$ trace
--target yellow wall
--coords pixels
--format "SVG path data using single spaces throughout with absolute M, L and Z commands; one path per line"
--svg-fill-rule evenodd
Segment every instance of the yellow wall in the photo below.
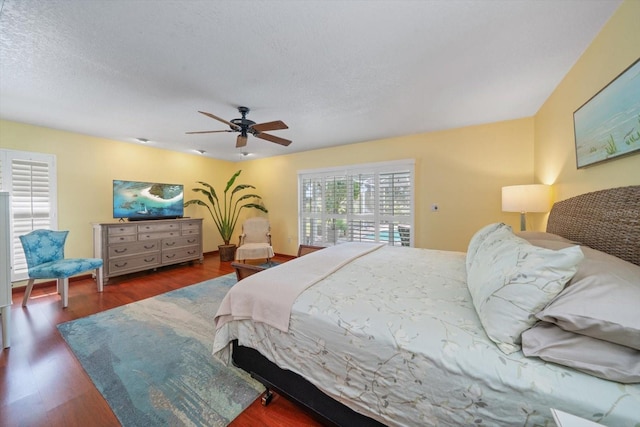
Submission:
M 576 166 L 572 113 L 610 82 L 640 56 L 640 0 L 627 0 L 619 8 L 535 116 L 535 173 L 536 181 L 554 185 L 555 197 L 556 201 L 591 191 L 619 186 L 640 184 L 640 153 L 583 168 L 578 170 Z
M 113 221 L 111 215 L 112 179 L 123 179 L 184 183 L 187 199 L 195 196 L 191 190 L 197 180 L 209 181 L 220 193 L 232 173 L 239 169 L 244 170 L 236 183 L 254 184 L 268 209 L 273 232 L 273 242 L 276 253 L 296 254 L 298 238 L 297 225 L 297 170 L 411 158 L 416 161 L 416 246 L 464 251 L 473 232 L 486 223 L 503 220 L 517 226 L 517 214 L 505 214 L 500 211 L 500 186 L 533 182 L 533 118 L 517 120 L 363 143 L 239 163 L 233 163 L 157 149 L 152 147 L 109 140 L 7 121 L 0 121 L 0 148 L 49 153 L 57 155 L 58 179 L 59 229 L 70 229 L 67 256 L 92 256 L 91 223 Z M 221 241 L 206 210 L 196 207 L 186 209 L 185 215 L 205 218 L 205 251 L 216 250 Z M 430 203 L 439 203 L 440 210 L 436 214 L 430 211 Z M 240 232 L 239 227 L 234 234 L 234 240 Z M 242 216 L 258 214 L 252 211 Z
M 0 121 L 0 148 L 55 154 L 57 163 L 58 217 L 58 229 L 70 231 L 65 250 L 66 255 L 72 257 L 93 256 L 92 223 L 112 222 L 112 180 L 117 179 L 179 183 L 184 184 L 187 199 L 195 195 L 191 190 L 199 179 L 220 186 L 224 184 L 233 171 L 232 163 L 130 143 L 116 141 L 7 121 Z M 213 222 L 206 221 L 205 232 L 208 238 L 205 242 L 205 251 L 214 251 L 219 243 L 217 231 L 213 231 Z M 204 217 L 205 212 L 193 210 L 193 216 Z
M 268 208 L 273 231 L 273 244 L 277 252 L 293 254 L 297 247 L 297 172 L 301 170 L 354 164 L 406 159 L 415 159 L 415 193 L 416 197 L 415 216 L 415 245 L 419 247 L 464 251 L 472 234 L 480 227 L 491 222 L 504 221 L 518 227 L 519 215 L 501 213 L 501 185 L 533 183 L 533 118 L 517 120 L 375 141 L 251 161 L 242 164 L 247 173 L 248 182 L 260 182 L 261 193 Z M 440 210 L 436 213 L 429 211 L 432 203 L 438 203 Z

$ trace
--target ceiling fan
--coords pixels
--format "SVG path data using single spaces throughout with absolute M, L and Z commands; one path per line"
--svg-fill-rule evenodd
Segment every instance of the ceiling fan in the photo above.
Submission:
M 252 134 L 255 137 L 279 144 L 287 147 L 292 141 L 269 134 L 263 133 L 266 131 L 288 129 L 288 126 L 283 122 L 279 120 L 270 122 L 256 124 L 255 122 L 246 118 L 246 114 L 251 110 L 247 107 L 240 106 L 238 109 L 242 117 L 234 119 L 230 121 L 225 120 L 210 113 L 202 111 L 197 112 L 219 121 L 228 125 L 231 129 L 227 130 L 221 130 L 201 131 L 185 132 L 188 134 L 199 134 L 225 132 L 239 132 L 236 144 L 237 148 L 246 146 L 248 134 Z

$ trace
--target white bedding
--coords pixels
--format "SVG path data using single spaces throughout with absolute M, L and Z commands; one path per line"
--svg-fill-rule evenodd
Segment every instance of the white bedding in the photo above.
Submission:
M 491 425 L 520 426 L 553 425 L 550 407 L 610 426 L 634 426 L 640 423 L 640 384 L 626 385 L 599 379 L 577 371 L 523 356 L 520 351 L 507 356 L 486 336 L 476 314 L 466 284 L 465 253 L 385 247 L 355 260 L 303 292 L 294 303 L 288 333 L 258 323 L 242 320 L 228 322 L 217 331 L 214 344 L 214 355 L 228 361 L 230 341 L 237 338 L 240 344 L 255 348 L 279 366 L 302 375 L 329 395 L 354 409 L 388 425 L 408 426 L 427 425 Z
M 371 244 L 350 242 L 335 247 L 330 251 L 318 251 L 278 269 L 265 269 L 260 276 L 248 277 L 235 285 L 232 292 L 226 294 L 215 316 L 216 329 L 228 321 L 248 319 L 267 324 L 288 333 L 291 310 L 296 299 L 304 290 L 336 271 L 356 258 L 381 248 L 383 244 Z

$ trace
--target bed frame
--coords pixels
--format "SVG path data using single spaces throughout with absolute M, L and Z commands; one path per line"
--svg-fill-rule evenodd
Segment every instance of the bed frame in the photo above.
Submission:
M 557 234 L 570 240 L 610 254 L 640 266 L 640 185 L 596 191 L 580 195 L 566 200 L 555 203 L 550 213 L 547 226 L 547 232 Z
M 613 255 L 633 263 L 640 265 L 640 185 L 603 190 L 584 194 L 554 204 L 548 219 L 547 232 L 557 234 L 576 242 Z M 232 342 L 232 358 L 234 365 L 248 372 L 267 388 L 262 398 L 262 404 L 266 405 L 270 402 L 273 390 L 304 407 L 326 425 L 345 426 L 384 426 L 379 422 L 358 413 L 328 396 L 298 374 L 288 370 L 283 370 L 254 349 L 238 345 L 237 341 Z

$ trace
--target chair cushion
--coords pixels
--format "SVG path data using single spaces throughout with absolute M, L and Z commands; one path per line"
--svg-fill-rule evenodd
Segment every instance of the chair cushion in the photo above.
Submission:
M 103 260 L 96 258 L 74 258 L 70 259 L 66 259 L 44 263 L 28 270 L 28 274 L 29 278 L 37 279 L 60 278 L 67 278 L 79 273 L 101 267 L 103 264 Z
M 267 243 L 248 243 L 237 248 L 236 253 L 236 259 L 239 260 L 251 259 L 274 258 L 274 253 L 273 248 Z

